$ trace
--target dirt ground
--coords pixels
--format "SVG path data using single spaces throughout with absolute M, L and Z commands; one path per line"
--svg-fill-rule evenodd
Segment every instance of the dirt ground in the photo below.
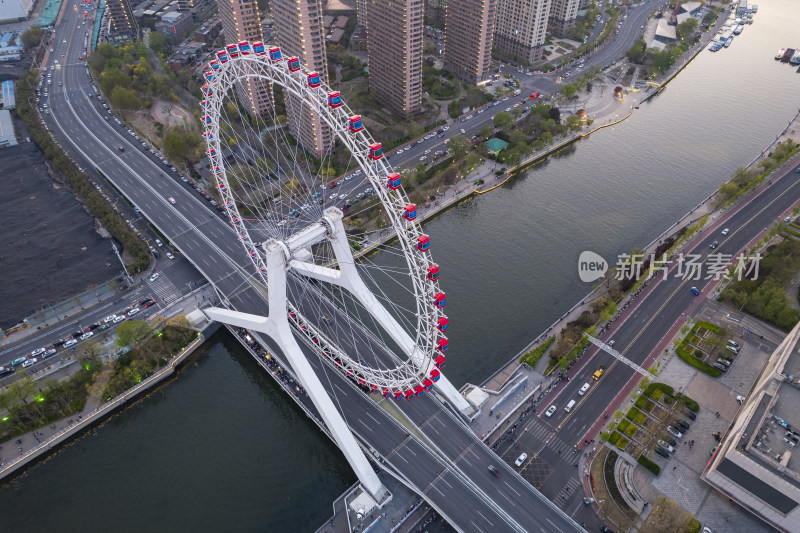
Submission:
M 149 111 L 155 120 L 163 124 L 166 128 L 182 126 L 188 129 L 193 129 L 195 126 L 195 119 L 189 111 L 177 104 L 163 100 L 155 99 L 153 105 Z

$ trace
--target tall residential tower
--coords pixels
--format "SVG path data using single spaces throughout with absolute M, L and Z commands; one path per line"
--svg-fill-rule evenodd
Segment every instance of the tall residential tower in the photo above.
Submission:
M 455 73 L 460 79 L 470 82 L 480 81 L 488 77 L 491 58 L 495 21 L 496 0 L 461 0 L 457 4 L 451 1 L 445 8 L 445 39 L 444 62 L 445 68 Z
M 218 7 L 226 43 L 236 43 L 246 40 L 253 42 L 263 40 L 259 9 L 256 0 L 217 0 Z M 237 94 L 242 105 L 247 106 L 250 113 L 256 116 L 268 115 L 272 108 L 271 84 L 250 78 L 247 82 L 237 84 Z
M 555 35 L 562 36 L 566 36 L 566 31 L 575 26 L 578 8 L 581 0 L 552 0 L 549 23 L 551 30 Z
M 494 43 L 494 49 L 501 55 L 509 57 L 518 61 L 531 63 L 541 59 L 546 36 L 546 32 L 551 0 L 497 0 L 497 10 Z
M 270 0 L 270 7 L 276 31 L 276 40 L 286 57 L 297 56 L 308 69 L 318 71 L 322 80 L 327 81 L 327 62 L 322 14 L 324 0 Z M 322 158 L 331 147 L 333 141 L 331 129 L 323 124 L 318 115 L 296 98 L 287 94 L 286 101 L 287 115 L 289 127 L 292 134 L 300 143 L 306 151 L 318 158 Z
M 138 36 L 138 25 L 134 17 L 132 8 L 129 0 L 108 0 L 107 5 L 110 18 L 109 26 L 110 34 L 116 37 L 123 37 L 134 41 Z
M 380 105 L 385 106 L 406 119 L 420 113 L 422 99 L 423 8 L 423 0 L 369 0 L 367 7 L 368 60 L 370 89 L 375 95 Z

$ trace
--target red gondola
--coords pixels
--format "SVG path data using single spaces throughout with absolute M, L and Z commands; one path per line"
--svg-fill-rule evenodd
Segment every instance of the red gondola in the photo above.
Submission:
M 206 152 L 209 157 L 214 157 L 216 156 L 216 152 L 214 148 L 209 148 Z
M 211 107 L 211 102 L 205 99 L 200 102 L 201 106 L 203 109 L 207 109 Z
M 403 211 L 403 218 L 409 221 L 413 221 L 417 215 L 417 210 L 415 204 L 407 204 Z
M 424 252 L 428 251 L 430 247 L 430 238 L 426 235 L 422 235 L 417 238 L 417 242 L 416 246 L 419 251 Z
M 440 371 L 437 369 L 432 369 L 430 373 L 431 379 L 435 382 L 436 382 L 440 379 L 441 375 Z
M 441 369 L 445 366 L 446 360 L 445 356 L 444 355 L 440 355 L 435 358 L 434 362 L 435 366 L 439 369 Z
M 404 394 L 407 400 L 411 400 L 414 397 L 415 393 L 413 389 L 409 389 L 405 391 Z
M 348 121 L 348 127 L 351 132 L 357 132 L 364 128 L 362 122 L 360 115 L 355 115 L 350 117 Z
M 391 392 L 388 388 L 384 388 L 382 391 L 382 395 L 386 398 L 388 398 L 391 396 Z
M 210 71 L 205 71 L 204 73 L 204 77 L 208 83 L 215 81 L 215 75 L 213 71 L 214 70 Z
M 427 378 L 423 380 L 423 386 L 424 386 L 426 390 L 430 390 L 433 386 L 433 382 L 431 379 Z
M 434 296 L 433 301 L 434 305 L 439 308 L 441 308 L 445 306 L 446 302 L 446 297 L 444 293 L 443 292 L 439 292 Z
M 203 134 L 204 137 L 209 140 L 214 138 L 212 133 L 209 131 L 204 131 Z
M 342 105 L 341 96 L 339 91 L 332 91 L 327 94 L 327 99 L 329 107 L 336 108 Z
M 449 319 L 445 316 L 441 316 L 437 321 L 437 329 L 442 332 L 446 331 L 449 327 Z
M 217 60 L 213 60 L 209 62 L 209 67 L 213 70 L 217 70 L 220 68 L 220 64 Z
M 308 86 L 314 88 L 319 87 L 321 83 L 319 73 L 315 71 L 307 73 L 307 80 Z
M 416 396 L 421 397 L 423 396 L 426 390 L 422 385 L 418 385 L 414 387 L 414 391 L 416 395 Z
M 219 183 L 219 185 L 218 186 L 221 192 L 225 192 L 226 191 L 226 187 L 224 183 Z
M 254 55 L 258 56 L 262 56 L 266 54 L 266 50 L 263 42 L 259 41 L 252 43 L 253 51 Z
M 371 386 L 370 384 L 370 389 L 371 393 L 375 394 L 379 393 L 379 390 L 377 386 L 373 384 Z
M 300 70 L 301 67 L 300 64 L 299 58 L 295 56 L 288 58 L 287 63 L 288 68 L 291 72 L 295 72 Z
M 434 264 L 427 268 L 427 273 L 426 277 L 431 281 L 437 281 L 439 277 L 440 273 L 440 271 L 438 265 Z
M 215 165 L 212 169 L 212 170 L 215 175 L 220 175 L 221 173 L 221 171 L 220 167 L 216 166 Z M 224 184 L 220 184 L 220 189 L 224 191 L 224 188 L 221 186 Z
M 393 393 L 394 397 L 394 399 L 398 401 L 402 399 L 403 397 L 403 392 L 399 390 L 398 390 Z
M 437 340 L 437 347 L 441 352 L 445 352 L 448 348 L 449 347 L 449 343 L 447 339 L 443 337 Z
M 387 187 L 392 190 L 398 190 L 401 186 L 401 179 L 399 173 L 392 173 L 387 176 Z
M 282 59 L 281 48 L 276 46 L 274 47 L 269 48 L 269 55 L 271 60 L 275 61 L 279 61 Z
M 382 147 L 381 143 L 374 143 L 369 146 L 369 157 L 374 160 L 378 160 L 382 158 Z
M 238 45 L 236 44 L 230 44 L 226 46 L 226 50 L 230 59 L 233 59 L 238 57 L 239 56 Z
M 209 85 L 203 85 L 201 89 L 203 94 L 205 98 L 211 97 L 213 95 L 213 91 L 207 86 Z
M 249 41 L 245 40 L 246 41 L 240 41 L 238 45 L 240 53 L 243 56 L 249 55 L 251 51 L 251 45 Z
M 212 120 L 210 116 L 206 115 L 204 116 L 203 116 L 201 120 L 205 123 L 207 124 L 211 124 Z
M 229 59 L 226 50 L 223 49 L 216 52 L 216 57 L 217 55 L 218 61 L 222 64 L 227 63 Z

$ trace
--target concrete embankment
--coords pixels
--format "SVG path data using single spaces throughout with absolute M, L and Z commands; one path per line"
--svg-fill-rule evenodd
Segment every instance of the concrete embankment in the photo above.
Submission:
M 47 454 L 52 450 L 70 439 L 85 431 L 111 414 L 116 410 L 174 374 L 183 362 L 212 334 L 219 328 L 219 324 L 213 323 L 179 353 L 170 360 L 168 364 L 151 376 L 114 399 L 101 405 L 97 408 L 74 415 L 71 422 L 40 442 L 34 447 L 26 451 L 22 451 L 18 457 L 4 463 L 0 468 L 0 479 L 3 479 Z

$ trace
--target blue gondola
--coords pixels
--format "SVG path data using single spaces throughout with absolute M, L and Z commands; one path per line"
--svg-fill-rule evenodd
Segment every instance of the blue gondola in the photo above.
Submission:
M 348 121 L 348 127 L 351 132 L 357 132 L 364 128 L 362 122 L 360 115 L 355 115 L 350 117 Z
M 430 247 L 430 238 L 426 235 L 422 235 L 417 238 L 417 242 L 416 246 L 419 251 L 424 252 L 428 251 Z
M 254 55 L 261 56 L 265 55 L 266 54 L 266 50 L 263 42 L 259 41 L 252 43 L 252 46 Z
M 204 71 L 204 76 L 207 82 L 211 83 L 211 82 L 215 81 L 215 75 L 213 71 Z
M 295 72 L 300 70 L 301 68 L 299 58 L 295 56 L 288 58 L 287 63 L 288 68 L 291 72 Z
M 341 96 L 339 91 L 333 91 L 329 92 L 327 96 L 328 106 L 332 108 L 336 108 L 342 105 Z
M 269 48 L 269 55 L 271 60 L 275 61 L 279 61 L 282 59 L 282 55 L 280 47 L 275 46 L 277 47 L 273 47 Z
M 369 146 L 369 157 L 374 160 L 378 160 L 382 158 L 382 145 L 379 143 L 374 143 Z
M 308 86 L 313 88 L 315 87 L 319 87 L 321 83 L 319 73 L 315 71 L 307 73 L 307 80 Z
M 403 218 L 409 221 L 413 221 L 417 215 L 417 209 L 415 204 L 407 204 L 403 211 Z
M 243 41 L 239 42 L 239 50 L 242 56 L 245 56 L 250 54 L 251 50 L 251 46 L 250 42 L 245 40 L 246 41 Z
M 401 179 L 399 173 L 392 173 L 387 176 L 387 187 L 392 190 L 396 190 L 400 188 L 401 184 Z

